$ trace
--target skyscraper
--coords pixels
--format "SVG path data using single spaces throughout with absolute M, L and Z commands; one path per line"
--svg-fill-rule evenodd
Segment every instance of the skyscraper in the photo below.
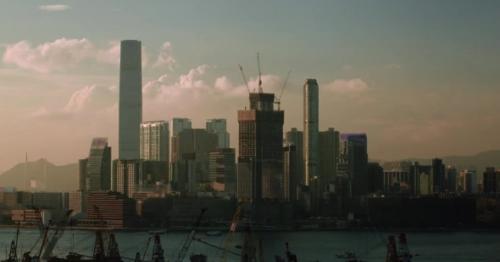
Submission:
M 168 122 L 164 121 L 150 121 L 141 123 L 140 128 L 140 159 L 145 160 L 169 162 L 169 129 Z
M 80 160 L 80 190 L 84 192 L 105 191 L 109 190 L 111 186 L 111 148 L 109 147 L 107 138 L 93 138 L 88 158 Z
M 368 154 L 367 153 L 367 138 L 366 134 L 341 134 L 340 139 L 340 151 L 339 168 L 340 175 L 348 176 L 350 183 L 350 191 L 353 196 L 357 196 L 365 194 L 367 191 Z
M 307 79 L 303 88 L 303 101 L 304 137 L 303 145 L 304 155 L 305 179 L 305 184 L 309 185 L 310 181 L 318 178 L 318 146 L 319 112 L 319 102 L 318 85 L 316 79 Z
M 284 171 L 283 180 L 283 191 L 284 199 L 288 201 L 293 201 L 298 200 L 297 189 L 301 183 L 301 177 L 298 176 L 298 172 L 299 162 L 302 162 L 302 159 L 298 157 L 298 153 L 294 144 L 286 144 L 283 149 L 284 150 L 283 173 Z
M 192 128 L 192 124 L 190 119 L 186 118 L 173 118 L 172 121 L 172 125 L 171 152 L 171 160 L 170 158 L 171 163 L 175 163 L 181 156 L 179 154 L 177 146 L 177 140 L 179 133 L 186 129 L 190 129 Z
M 318 151 L 319 155 L 318 175 L 319 177 L 319 196 L 325 192 L 327 192 L 330 185 L 334 184 L 337 173 L 336 171 L 339 155 L 339 132 L 332 128 L 329 128 L 328 130 L 320 132 L 318 137 L 319 141 Z
M 275 199 L 282 198 L 283 154 L 283 131 L 284 111 L 274 109 L 274 94 L 258 92 L 260 93 L 250 93 L 249 97 L 250 103 L 250 110 L 238 110 L 239 136 L 238 181 L 238 198 L 243 199 L 259 200 L 264 198 Z
M 298 131 L 297 128 L 293 128 L 285 134 L 285 145 L 294 145 L 295 147 L 293 153 L 295 154 L 294 159 L 296 162 L 296 171 L 295 169 L 297 182 L 300 186 L 305 184 L 304 172 L 303 137 L 303 133 L 302 131 Z
M 218 138 L 218 148 L 229 148 L 230 146 L 230 136 L 228 132 L 227 133 L 226 123 L 226 119 L 208 119 L 206 123 L 206 130 L 210 133 L 212 133 L 217 134 Z
M 442 159 L 436 158 L 432 160 L 432 174 L 433 188 L 433 192 L 437 193 L 446 191 L 445 190 L 445 172 L 446 168 L 444 164 L 443 163 Z
M 223 185 L 224 191 L 232 194 L 236 193 L 236 173 L 235 152 L 234 148 L 218 148 L 210 152 L 208 156 L 209 160 L 209 179 L 212 185 Z M 212 186 L 215 191 L 218 191 L 216 187 Z
M 140 159 L 140 124 L 142 120 L 142 82 L 141 59 L 141 42 L 136 40 L 125 40 L 121 42 L 120 70 L 119 91 L 119 151 L 118 158 L 123 160 Z
M 210 182 L 209 177 L 208 164 L 209 166 L 209 153 L 217 148 L 217 135 L 209 133 L 204 129 L 185 129 L 177 135 L 176 145 L 179 157 L 175 163 L 177 168 L 177 171 L 174 177 L 174 179 L 178 186 L 178 189 L 182 191 L 196 192 L 200 184 Z

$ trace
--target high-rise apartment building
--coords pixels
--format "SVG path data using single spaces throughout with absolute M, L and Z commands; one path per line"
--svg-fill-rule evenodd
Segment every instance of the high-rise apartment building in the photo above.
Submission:
M 250 93 L 249 97 L 250 103 L 250 110 L 238 110 L 239 134 L 238 182 L 238 198 L 242 199 L 257 200 L 265 198 L 270 199 L 278 199 L 283 197 L 282 191 L 283 169 L 283 131 L 284 111 L 274 109 L 274 94 L 258 92 L 260 93 Z
M 134 193 L 142 191 L 143 182 L 142 165 L 142 160 L 116 160 L 112 162 L 114 167 L 113 182 L 113 191 L 119 192 L 129 197 L 132 197 Z
M 140 159 L 145 160 L 152 161 L 156 161 L 169 162 L 169 129 L 168 122 L 164 121 L 150 121 L 141 123 L 140 128 Z
M 318 169 L 319 162 L 318 155 L 318 144 L 319 140 L 318 136 L 319 132 L 319 94 L 317 81 L 314 79 L 307 79 L 303 87 L 303 109 L 304 131 L 304 139 L 303 143 L 305 176 L 305 184 L 309 185 L 310 181 L 318 179 L 319 174 Z
M 84 192 L 106 191 L 111 189 L 111 147 L 109 147 L 107 138 L 94 138 L 92 141 L 88 159 L 83 159 L 79 161 L 79 178 L 80 190 Z
M 140 158 L 140 124 L 142 120 L 142 87 L 141 42 L 134 40 L 125 40 L 121 42 L 119 93 L 119 151 L 118 158 L 122 160 L 135 160 Z
M 217 135 L 218 139 L 218 148 L 229 148 L 230 146 L 230 136 L 228 132 L 227 133 L 227 128 L 226 119 L 208 119 L 206 123 L 206 129 L 209 133 L 213 133 Z

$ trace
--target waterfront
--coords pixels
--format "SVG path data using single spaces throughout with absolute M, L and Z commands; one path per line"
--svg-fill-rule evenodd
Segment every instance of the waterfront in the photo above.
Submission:
M 300 261 L 341 261 L 334 256 L 347 251 L 354 251 L 362 259 L 368 262 L 373 261 L 384 261 L 386 252 L 385 239 L 390 232 L 383 232 L 367 231 L 361 232 L 332 231 L 328 232 L 283 232 L 261 233 L 261 237 L 266 261 L 271 261 L 275 255 L 282 255 L 284 251 L 284 243 L 288 241 L 293 252 L 297 254 Z M 500 233 L 474 232 L 459 232 L 419 233 L 413 232 L 408 234 L 409 246 L 412 253 L 419 254 L 413 261 L 440 261 L 444 262 L 479 261 L 500 261 L 498 254 L 500 247 Z M 67 230 L 54 251 L 58 255 L 63 255 L 70 251 L 91 255 L 94 242 L 94 233 L 87 231 L 75 231 Z M 149 235 L 144 232 L 115 232 L 122 256 L 130 258 L 134 257 L 136 251 L 144 252 Z M 162 243 L 168 260 L 173 261 L 187 233 L 181 232 L 173 232 L 162 235 Z M 209 256 L 209 261 L 220 261 L 221 252 L 195 240 L 187 254 L 203 253 Z M 31 248 L 39 236 L 39 231 L 32 229 L 27 229 L 21 231 L 20 240 L 20 248 L 22 252 Z M 15 233 L 15 229 L 0 229 L 0 249 L 2 259 L 6 256 L 7 248 Z M 226 236 L 210 236 L 200 233 L 199 237 L 208 242 L 221 246 Z M 233 246 L 240 244 L 241 235 L 235 235 Z M 237 261 L 237 257 L 228 254 L 228 261 Z

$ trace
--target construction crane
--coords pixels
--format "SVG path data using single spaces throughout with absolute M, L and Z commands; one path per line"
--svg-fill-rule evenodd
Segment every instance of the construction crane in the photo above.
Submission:
M 258 74 L 259 75 L 258 82 L 258 91 L 259 93 L 263 93 L 262 85 L 261 70 L 260 55 L 261 54 L 257 53 L 257 58 Z
M 248 82 L 242 66 L 240 65 L 239 64 L 240 73 L 241 71 L 242 78 L 244 82 L 245 87 L 246 86 L 248 93 L 252 93 L 248 85 Z
M 284 81 L 283 86 L 282 86 L 279 94 L 277 98 L 276 98 L 274 103 L 278 105 L 277 106 L 278 111 L 280 110 L 281 98 L 283 94 L 285 88 L 286 88 L 291 71 L 289 70 Z
M 185 240 L 181 248 L 175 261 L 177 262 L 181 262 L 184 260 L 187 253 L 191 245 L 193 240 L 195 239 L 196 231 L 200 224 L 204 213 L 205 213 L 207 209 L 203 208 L 204 209 L 201 209 L 200 213 L 190 233 L 186 239 Z

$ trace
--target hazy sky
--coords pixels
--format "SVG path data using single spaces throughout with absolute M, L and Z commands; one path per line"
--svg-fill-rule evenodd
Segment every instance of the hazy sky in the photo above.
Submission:
M 175 116 L 192 118 L 195 127 L 204 127 L 206 118 L 227 118 L 233 146 L 237 146 L 237 128 L 236 111 L 248 104 L 246 90 L 243 86 L 237 65 L 242 64 L 251 83 L 255 87 L 256 66 L 255 55 L 258 50 L 261 54 L 265 90 L 278 91 L 287 72 L 292 69 L 289 84 L 282 97 L 282 107 L 285 111 L 285 131 L 294 126 L 302 129 L 302 84 L 307 77 L 317 78 L 320 85 L 320 129 L 333 127 L 343 132 L 364 132 L 368 134 L 370 159 L 394 159 L 412 156 L 427 157 L 454 154 L 469 154 L 500 147 L 500 1 L 441 0 L 385 1 L 281 1 L 205 1 L 16 1 L 0 0 L 0 172 L 23 160 L 26 151 L 33 160 L 44 156 L 54 163 L 68 163 L 87 156 L 92 136 L 109 136 L 115 157 L 117 150 L 117 95 L 119 51 L 118 41 L 124 39 L 139 39 L 143 44 L 144 120 L 170 119 Z

